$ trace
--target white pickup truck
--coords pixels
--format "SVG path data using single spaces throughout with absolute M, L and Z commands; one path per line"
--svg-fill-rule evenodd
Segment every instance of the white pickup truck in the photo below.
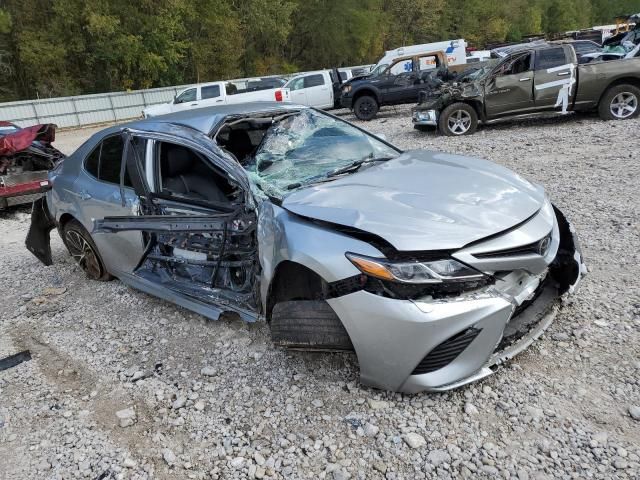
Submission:
M 191 86 L 179 92 L 171 102 L 149 106 L 143 109 L 142 113 L 145 118 L 171 113 L 179 111 L 218 105 L 246 103 L 260 101 L 290 102 L 290 96 L 289 89 L 281 87 L 255 90 L 246 87 L 252 82 L 246 80 L 241 82 L 213 82 Z M 276 85 L 281 82 L 271 84 Z
M 291 102 L 322 109 L 329 109 L 339 106 L 340 85 L 352 77 L 351 71 L 346 69 L 334 69 L 332 70 L 325 70 L 303 73 L 292 78 L 283 86 L 290 91 Z

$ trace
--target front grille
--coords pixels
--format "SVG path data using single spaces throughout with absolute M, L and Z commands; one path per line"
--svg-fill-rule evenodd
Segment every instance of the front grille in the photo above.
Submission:
M 477 329 L 472 327 L 448 339 L 440 344 L 430 351 L 416 367 L 411 375 L 417 375 L 430 373 L 446 366 L 458 357 L 478 335 L 482 329 Z
M 547 235 L 546 237 L 536 242 L 530 244 L 492 252 L 475 253 L 473 256 L 480 259 L 488 259 L 492 258 L 516 256 L 535 254 L 538 255 L 544 255 L 551 240 L 551 235 Z

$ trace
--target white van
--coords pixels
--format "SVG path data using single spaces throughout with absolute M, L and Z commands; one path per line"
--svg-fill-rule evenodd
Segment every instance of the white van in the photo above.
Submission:
M 466 43 L 464 39 L 457 40 L 450 40 L 426 44 L 406 46 L 387 51 L 384 56 L 380 59 L 372 70 L 371 75 L 377 75 L 381 73 L 398 58 L 412 56 L 439 51 L 443 51 L 447 56 L 447 64 L 450 66 L 467 64 L 466 51 Z
M 214 82 L 192 86 L 180 91 L 171 102 L 147 107 L 142 112 L 145 118 L 191 109 L 200 108 L 217 105 L 245 103 L 259 101 L 267 101 L 290 102 L 289 90 L 283 87 L 260 90 L 251 90 L 248 80 L 242 81 Z M 256 79 L 248 79 L 253 81 Z

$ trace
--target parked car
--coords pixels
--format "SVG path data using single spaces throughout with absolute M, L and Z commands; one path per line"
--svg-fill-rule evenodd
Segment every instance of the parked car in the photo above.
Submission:
M 551 112 L 586 111 L 597 110 L 602 118 L 608 120 L 623 120 L 637 117 L 640 112 L 640 57 L 608 62 L 594 62 L 578 65 L 575 50 L 570 44 L 562 45 L 545 45 L 518 50 L 510 54 L 493 68 L 485 68 L 461 83 L 448 82 L 413 109 L 412 117 L 415 128 L 437 127 L 445 135 L 461 135 L 474 133 L 480 120 L 485 123 L 502 118 Z
M 291 78 L 284 87 L 290 90 L 290 98 L 293 103 L 324 109 L 336 108 L 340 107 L 341 85 L 352 77 L 351 71 L 347 70 L 334 68 L 330 70 L 325 70 L 313 72 L 308 72 Z
M 333 108 L 335 103 L 334 90 L 333 86 L 335 82 L 329 70 L 322 70 L 320 71 L 310 72 L 296 76 L 291 79 L 285 84 L 284 88 L 288 89 L 290 93 L 290 98 L 293 103 L 324 109 Z
M 330 351 L 356 350 L 362 382 L 379 388 L 408 392 L 449 390 L 484 377 L 533 342 L 552 322 L 560 296 L 574 291 L 585 271 L 575 231 L 561 211 L 551 203 L 543 188 L 498 165 L 482 160 L 432 151 L 403 151 L 358 127 L 326 113 L 302 106 L 266 102 L 198 109 L 111 127 L 97 133 L 50 173 L 52 190 L 35 204 L 26 247 L 47 265 L 52 263 L 48 234 L 56 227 L 70 253 L 90 278 L 104 281 L 114 276 L 129 285 L 214 319 L 229 310 L 249 321 L 267 319 L 274 343 L 288 348 Z
M 194 109 L 217 105 L 245 103 L 259 101 L 290 102 L 289 90 L 279 85 L 282 79 L 248 79 L 237 82 L 215 82 L 191 86 L 178 93 L 172 102 L 150 106 L 144 109 L 141 114 L 146 118 L 186 110 Z
M 417 103 L 420 93 L 430 76 L 445 76 L 469 68 L 466 63 L 454 66 L 450 66 L 447 62 L 447 54 L 443 51 L 434 51 L 411 56 L 397 58 L 382 70 L 374 69 L 370 75 L 362 77 L 355 77 L 342 85 L 341 105 L 346 108 L 352 109 L 356 117 L 361 120 L 370 120 L 375 117 L 381 106 L 411 103 Z
M 10 122 L 0 121 L 0 210 L 12 206 L 31 203 L 36 199 L 48 188 L 48 170 L 54 167 L 58 161 L 64 158 L 64 154 L 51 145 L 55 139 L 56 124 L 40 124 L 24 128 Z

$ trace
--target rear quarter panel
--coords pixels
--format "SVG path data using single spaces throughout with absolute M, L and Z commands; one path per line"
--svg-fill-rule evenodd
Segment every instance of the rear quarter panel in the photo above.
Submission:
M 640 58 L 632 58 L 626 59 L 585 64 L 578 66 L 578 81 L 577 94 L 575 102 L 575 110 L 587 109 L 596 107 L 602 95 L 608 88 L 611 84 L 628 79 L 640 85 Z

